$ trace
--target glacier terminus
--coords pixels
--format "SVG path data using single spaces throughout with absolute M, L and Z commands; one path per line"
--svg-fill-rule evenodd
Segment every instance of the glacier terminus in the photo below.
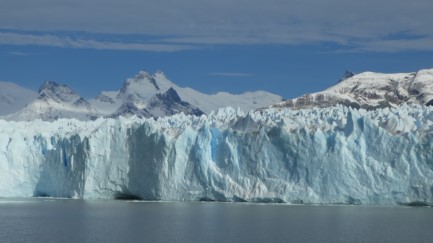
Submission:
M 341 106 L 295 110 L 282 107 L 268 108 L 245 113 L 239 109 L 225 108 L 199 116 L 180 114 L 158 118 L 120 117 L 91 120 L 59 119 L 53 122 L 38 120 L 29 122 L 0 120 L 0 197 L 51 197 L 97 199 L 136 198 L 148 200 L 201 200 L 261 202 L 371 204 L 406 204 L 417 202 L 431 204 L 433 200 L 433 107 L 414 104 L 404 104 L 398 107 L 367 110 Z

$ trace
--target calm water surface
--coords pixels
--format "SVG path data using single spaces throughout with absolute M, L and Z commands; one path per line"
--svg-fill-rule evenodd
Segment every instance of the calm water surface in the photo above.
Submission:
M 0 242 L 172 242 L 433 242 L 433 208 L 353 206 L 298 206 L 262 204 L 184 202 L 143 202 L 33 199 L 23 200 L 1 199 L 0 204 Z

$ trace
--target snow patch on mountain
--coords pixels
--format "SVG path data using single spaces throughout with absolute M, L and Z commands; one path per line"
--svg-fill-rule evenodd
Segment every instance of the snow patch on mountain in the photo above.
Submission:
M 373 109 L 387 107 L 396 107 L 404 103 L 419 104 L 424 105 L 433 103 L 433 68 L 412 73 L 384 74 L 380 73 L 366 72 L 351 76 L 345 78 L 335 85 L 321 92 L 306 95 L 277 104 L 276 107 L 289 107 L 295 109 L 299 109 L 315 107 L 328 107 L 340 104 L 357 108 Z
M 31 102 L 27 104 L 25 108 L 15 113 L 2 117 L 7 120 L 21 120 L 28 121 L 38 119 L 52 121 L 61 118 L 74 118 L 84 120 L 91 119 L 97 117 L 97 113 L 86 100 L 66 85 L 57 83 L 52 81 L 46 81 L 39 89 L 37 98 Z
M 168 116 L 182 112 L 186 114 L 199 115 L 224 107 L 231 106 L 239 107 L 245 110 L 250 110 L 260 108 L 281 101 L 282 97 L 265 92 L 252 92 L 239 95 L 234 95 L 227 93 L 218 93 L 214 95 L 203 94 L 190 88 L 182 88 L 171 82 L 161 71 L 151 74 L 145 71 L 140 71 L 137 75 L 126 80 L 118 91 L 103 91 L 94 99 L 88 101 L 64 84 L 48 81 L 42 85 L 37 94 L 13 84 L 9 83 L 0 83 L 0 119 L 23 121 L 38 119 L 51 121 L 62 118 L 75 118 L 81 120 L 95 119 L 99 117 L 135 116 L 142 117 L 159 117 Z
M 23 108 L 27 105 L 26 104 L 37 98 L 37 93 L 31 90 L 24 88 L 13 83 L 7 82 L 0 82 L 0 116 L 2 116 L 14 113 Z
M 152 117 L 160 117 L 169 116 L 183 112 L 183 113 L 191 115 L 200 116 L 204 114 L 201 110 L 184 101 L 182 101 L 177 92 L 171 87 L 164 93 L 159 93 L 154 96 L 149 102 L 147 106 L 146 110 L 148 110 Z
M 90 100 L 91 103 L 100 113 L 108 116 L 114 112 L 125 103 L 134 104 L 139 110 L 144 109 L 154 109 L 148 107 L 151 100 L 157 99 L 156 95 L 166 93 L 169 89 L 173 89 L 177 94 L 182 102 L 188 103 L 202 112 L 209 113 L 220 108 L 231 106 L 239 107 L 246 111 L 258 109 L 282 101 L 282 97 L 264 91 L 252 92 L 248 92 L 243 94 L 237 95 L 222 92 L 212 95 L 205 94 L 189 88 L 179 87 L 168 79 L 163 72 L 159 71 L 152 75 L 145 71 L 141 71 L 133 78 L 127 79 L 119 91 L 104 92 L 94 100 Z M 188 113 L 188 110 L 184 110 L 183 113 Z M 169 115 L 172 113 L 169 112 L 163 115 Z M 111 106 L 111 110 L 106 108 Z

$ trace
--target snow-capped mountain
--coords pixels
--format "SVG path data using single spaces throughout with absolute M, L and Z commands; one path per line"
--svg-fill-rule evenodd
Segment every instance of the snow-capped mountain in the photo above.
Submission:
M 15 113 L 5 116 L 6 120 L 32 120 L 36 119 L 49 120 L 55 120 L 61 118 L 74 118 L 82 120 L 94 119 L 98 116 L 97 112 L 92 107 L 85 99 L 66 85 L 57 83 L 52 81 L 47 81 L 39 88 L 38 95 L 34 100 L 29 103 L 22 109 Z
M 244 110 L 252 110 L 267 106 L 282 101 L 283 97 L 266 92 L 260 91 L 243 93 L 245 94 L 235 95 L 223 92 L 212 95 L 205 94 L 189 88 L 183 88 L 170 81 L 161 71 L 151 74 L 145 71 L 141 71 L 134 77 L 126 80 L 119 91 L 103 91 L 97 98 L 89 101 L 93 106 L 101 115 L 113 117 L 113 116 L 133 114 L 130 109 L 135 110 L 141 113 L 144 108 L 154 117 L 160 117 L 182 112 L 193 115 L 205 113 L 209 113 L 213 110 L 229 106 L 237 106 Z
M 373 109 L 383 107 L 395 107 L 405 103 L 409 103 L 425 105 L 433 105 L 433 68 L 412 73 L 384 74 L 380 73 L 366 72 L 355 75 L 347 71 L 342 79 L 335 85 L 323 91 L 311 94 L 307 94 L 294 99 L 290 99 L 276 105 L 276 107 L 289 107 L 295 109 L 299 109 L 315 107 L 328 107 L 340 104 L 357 108 Z
M 61 118 L 75 118 L 81 120 L 87 120 L 102 117 L 134 116 L 143 117 L 163 117 L 183 112 L 188 115 L 199 115 L 228 106 L 239 107 L 245 111 L 256 109 L 274 104 L 283 100 L 280 96 L 261 91 L 235 95 L 223 92 L 212 95 L 204 94 L 190 88 L 182 88 L 171 82 L 161 71 L 151 74 L 145 71 L 140 71 L 135 77 L 127 79 L 118 91 L 103 91 L 94 99 L 86 100 L 66 85 L 50 81 L 44 83 L 37 94 L 30 95 L 22 91 L 8 91 L 0 94 L 0 99 L 17 101 L 21 99 L 20 106 L 12 102 L 3 102 L 5 108 L 1 107 L 0 118 L 8 120 L 30 120 L 39 119 L 52 121 Z M 14 99 L 10 94 L 16 94 Z M 21 97 L 21 92 L 25 98 Z
M 182 101 L 175 90 L 173 88 L 169 88 L 165 93 L 156 93 L 148 102 L 145 107 L 140 109 L 133 101 L 127 101 L 122 104 L 116 111 L 108 116 L 112 118 L 122 116 L 127 117 L 136 116 L 140 118 L 157 117 L 161 117 L 170 116 L 175 114 L 182 113 L 189 115 L 193 115 L 198 116 L 205 114 L 202 111 L 186 102 Z
M 7 82 L 0 82 L 0 116 L 1 116 L 13 113 L 23 109 L 26 105 L 37 97 L 37 92 L 24 88 L 13 83 Z
M 161 71 L 153 75 L 141 70 L 135 77 L 126 80 L 119 91 L 103 92 L 95 99 L 91 101 L 92 105 L 97 109 L 99 113 L 105 116 L 111 117 L 136 115 L 140 117 L 161 117 L 182 112 L 186 114 L 195 115 L 200 115 L 204 113 L 201 110 L 181 99 L 175 89 L 182 89 L 167 79 Z
M 152 117 L 151 113 L 150 113 L 145 109 L 141 109 L 137 107 L 134 103 L 129 102 L 125 102 L 115 111 L 111 114 L 107 115 L 104 116 L 106 117 L 115 118 L 121 116 L 125 117 L 129 117 L 136 116 L 140 118 L 147 118 Z
M 186 114 L 189 114 L 197 116 L 204 114 L 201 110 L 190 104 L 188 102 L 182 101 L 177 92 L 171 87 L 164 93 L 158 93 L 150 100 L 148 104 L 147 109 L 152 116 L 153 117 L 162 117 L 177 114 L 182 112 Z
M 356 74 L 348 70 L 347 69 L 340 79 L 339 82 L 341 82 L 352 77 L 356 75 Z

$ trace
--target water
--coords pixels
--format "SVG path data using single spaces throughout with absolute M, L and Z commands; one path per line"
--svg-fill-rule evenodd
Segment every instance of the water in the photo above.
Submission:
M 22 200 L 2 199 L 0 203 L 0 242 L 200 242 L 431 242 L 433 238 L 433 208 L 425 208 L 361 206 L 298 206 L 267 204 L 176 202 L 148 202 L 34 199 Z

